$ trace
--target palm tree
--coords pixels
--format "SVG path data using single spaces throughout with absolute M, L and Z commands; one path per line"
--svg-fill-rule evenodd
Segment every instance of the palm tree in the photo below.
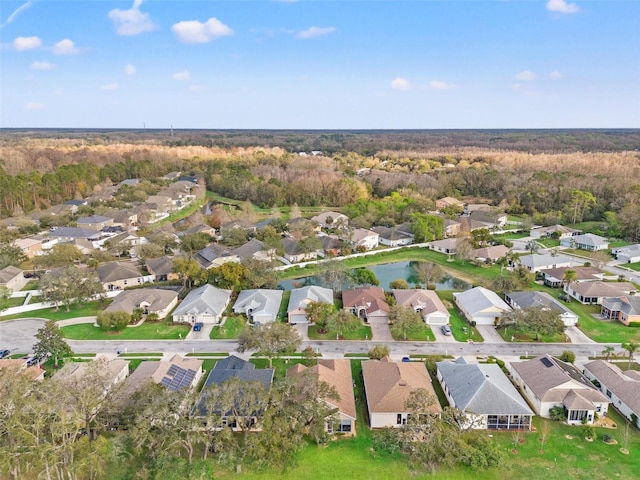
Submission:
M 613 353 L 615 350 L 616 349 L 612 346 L 606 346 L 602 352 L 602 353 L 605 357 L 605 361 L 609 361 L 610 357 Z
M 633 342 L 627 342 L 629 343 L 624 343 L 621 345 L 623 349 L 627 350 L 629 353 L 629 360 L 628 369 L 631 369 L 631 363 L 634 357 L 634 353 L 640 348 L 640 344 Z
M 576 271 L 571 269 L 567 269 L 564 274 L 563 279 L 563 283 L 567 285 L 577 280 L 577 273 Z

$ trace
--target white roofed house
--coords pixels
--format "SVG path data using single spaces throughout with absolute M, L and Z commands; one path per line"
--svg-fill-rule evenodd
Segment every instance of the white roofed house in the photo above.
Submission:
M 373 231 L 367 229 L 359 228 L 354 230 L 352 234 L 351 239 L 356 249 L 359 248 L 366 250 L 371 250 L 378 247 L 379 241 L 379 234 Z
M 254 290 L 244 290 L 240 292 L 233 308 L 234 313 L 241 313 L 246 315 L 248 320 L 257 325 L 276 321 L 283 295 L 283 290 L 259 289 Z
M 560 244 L 562 246 L 579 249 L 590 251 L 595 251 L 606 250 L 610 247 L 607 239 L 600 236 L 588 233 L 588 234 L 577 235 L 561 239 Z
M 399 289 L 397 290 L 392 290 L 397 305 L 413 308 L 417 312 L 421 314 L 425 322 L 430 325 L 445 325 L 449 323 L 450 315 L 447 309 L 437 295 L 435 291 L 422 289 Z
M 445 361 L 437 362 L 437 377 L 450 405 L 463 411 L 468 417 L 469 427 L 477 429 L 510 430 L 529 430 L 534 413 L 501 369 L 498 364 L 468 364 L 462 356 L 455 361 Z
M 180 304 L 173 313 L 172 317 L 174 322 L 192 324 L 197 322 L 219 324 L 231 298 L 231 291 L 217 288 L 207 284 L 191 291 Z
M 379 235 L 379 243 L 387 246 L 394 247 L 408 245 L 413 243 L 413 235 L 394 228 L 392 228 L 381 226 L 371 227 L 371 230 Z
M 570 310 L 555 299 L 546 292 L 528 291 L 522 292 L 511 292 L 505 294 L 505 300 L 512 308 L 519 309 L 523 309 L 535 307 L 541 308 L 547 310 L 553 310 L 557 312 L 559 317 L 563 322 L 565 326 L 575 326 L 578 322 L 579 316 Z
M 323 212 L 311 218 L 310 220 L 315 222 L 320 225 L 321 228 L 331 228 L 339 226 L 344 227 L 348 227 L 349 218 L 345 215 L 338 212 L 332 211 Z
M 504 302 L 496 293 L 483 287 L 476 287 L 466 291 L 453 293 L 455 303 L 460 309 L 469 322 L 475 322 L 479 325 L 494 325 L 498 318 L 511 311 L 511 307 Z
M 541 270 L 558 268 L 563 267 L 570 267 L 577 262 L 575 260 L 565 255 L 556 255 L 558 256 L 543 254 L 532 254 L 519 257 L 518 261 L 520 265 L 524 267 L 530 272 L 535 273 Z
M 640 262 L 640 244 L 634 244 L 632 245 L 614 248 L 612 249 L 612 253 L 616 259 L 622 262 L 627 263 L 633 263 Z
M 549 355 L 543 355 L 530 360 L 521 362 L 513 362 L 509 365 L 513 381 L 519 387 L 538 415 L 549 418 L 551 409 L 555 407 L 563 408 L 567 416 L 567 423 L 577 425 L 584 423 L 591 424 L 595 421 L 597 415 L 606 415 L 610 402 L 593 384 L 590 380 L 586 377 L 574 366 Z
M 534 228 L 530 230 L 530 236 L 535 239 L 544 238 L 554 238 L 563 239 L 570 238 L 573 236 L 581 234 L 581 230 L 579 230 L 568 227 L 561 225 L 557 224 L 552 226 Z
M 292 289 L 287 312 L 288 323 L 308 323 L 305 310 L 310 302 L 321 302 L 334 305 L 333 290 L 317 286 L 308 286 L 306 287 Z
M 28 283 L 28 279 L 24 277 L 24 272 L 20 268 L 10 265 L 0 270 L 0 285 L 5 287 L 12 292 L 16 292 L 20 290 Z
M 459 237 L 450 238 L 429 242 L 429 248 L 438 252 L 443 253 L 449 255 L 454 255 L 457 251 L 457 247 L 460 242 L 464 241 L 464 239 Z

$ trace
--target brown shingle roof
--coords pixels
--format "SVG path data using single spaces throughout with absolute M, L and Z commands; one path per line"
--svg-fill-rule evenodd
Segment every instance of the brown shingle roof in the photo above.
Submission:
M 431 380 L 423 362 L 392 362 L 387 358 L 381 361 L 375 360 L 362 361 L 362 369 L 369 412 L 383 413 L 388 412 L 405 412 L 409 410 L 404 405 L 412 392 L 421 388 L 427 390 L 429 394 L 435 396 L 435 392 L 432 385 Z M 436 399 L 431 408 L 434 413 L 441 412 L 442 409 Z
M 589 371 L 592 375 L 596 377 L 601 384 L 612 392 L 630 408 L 636 415 L 640 416 L 640 375 L 635 371 L 630 371 L 624 372 L 617 366 L 601 360 L 596 360 L 584 365 L 585 370 Z

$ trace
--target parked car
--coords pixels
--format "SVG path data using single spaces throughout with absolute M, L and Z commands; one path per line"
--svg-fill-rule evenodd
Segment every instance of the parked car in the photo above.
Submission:
M 403 357 L 402 358 L 402 362 L 403 362 L 407 363 L 411 361 L 410 358 L 411 357 L 405 356 Z
M 202 330 L 203 326 L 203 323 L 201 322 L 196 322 L 193 326 L 193 331 L 197 332 Z
M 452 334 L 451 329 L 448 325 L 442 325 L 441 328 L 441 330 L 443 334 L 448 336 Z
M 2 359 L 9 356 L 11 352 L 9 351 L 11 350 L 0 350 L 0 359 Z

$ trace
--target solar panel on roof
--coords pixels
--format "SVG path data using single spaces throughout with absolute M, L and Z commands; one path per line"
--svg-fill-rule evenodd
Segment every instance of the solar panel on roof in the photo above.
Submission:
M 553 364 L 548 358 L 544 357 L 542 359 L 541 357 L 541 362 L 548 368 L 552 367 L 553 365 Z
M 161 382 L 161 383 L 164 387 L 168 387 L 170 385 L 171 381 L 171 379 L 167 377 L 164 377 Z
M 169 369 L 167 373 L 168 375 L 173 376 L 175 375 L 179 368 L 177 365 L 173 364 L 172 364 Z

